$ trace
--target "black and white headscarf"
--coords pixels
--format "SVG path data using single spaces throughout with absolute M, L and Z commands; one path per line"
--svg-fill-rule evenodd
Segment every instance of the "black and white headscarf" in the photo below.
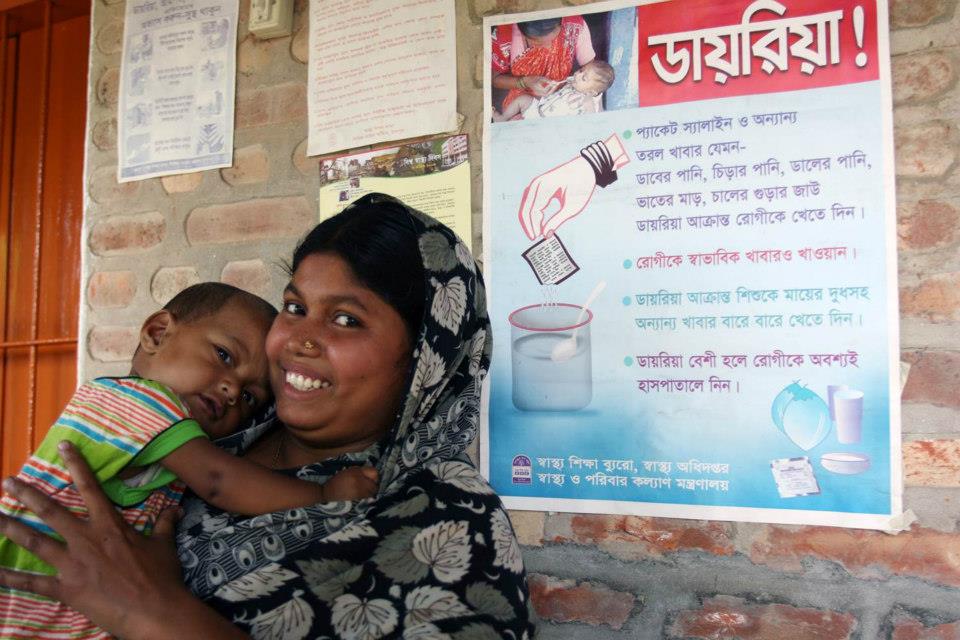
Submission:
M 533 629 L 528 620 L 527 590 L 520 550 L 501 501 L 465 456 L 465 448 L 478 436 L 480 383 L 489 368 L 490 334 L 482 279 L 470 252 L 447 227 L 383 194 L 368 194 L 363 201 L 397 209 L 416 228 L 426 279 L 425 314 L 414 352 L 415 364 L 406 400 L 388 437 L 366 450 L 288 471 L 303 479 L 323 482 L 347 465 L 373 463 L 380 472 L 379 494 L 372 500 L 323 504 L 250 518 L 224 513 L 194 497 L 187 500 L 177 539 L 185 580 L 192 591 L 255 638 L 277 640 L 328 638 L 373 640 L 384 638 L 469 640 L 530 637 Z M 241 452 L 276 423 L 268 419 L 233 437 L 227 446 Z

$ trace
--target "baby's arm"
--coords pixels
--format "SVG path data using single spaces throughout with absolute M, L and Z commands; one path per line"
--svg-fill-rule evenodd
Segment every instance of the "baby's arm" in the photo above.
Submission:
M 373 489 L 366 493 L 359 490 L 354 482 L 347 484 L 336 480 L 349 469 L 331 478 L 324 486 L 276 473 L 251 461 L 231 455 L 203 438 L 195 438 L 173 451 L 162 460 L 161 464 L 179 477 L 203 500 L 221 509 L 243 515 L 257 515 L 316 504 L 333 500 L 359 499 L 374 494 L 376 479 L 372 481 Z

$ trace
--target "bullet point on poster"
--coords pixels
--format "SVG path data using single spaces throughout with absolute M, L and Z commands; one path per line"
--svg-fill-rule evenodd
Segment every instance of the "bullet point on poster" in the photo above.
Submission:
M 633 264 L 632 260 L 627 259 L 623 261 L 623 268 L 626 269 L 630 269 Z
M 623 305 L 628 307 L 631 303 L 631 298 L 628 296 L 624 296 L 622 300 Z
M 632 131 L 630 130 L 625 130 L 623 133 L 623 138 L 625 139 L 629 139 L 632 135 Z
M 629 356 L 625 357 L 624 358 L 624 362 L 625 366 L 630 367 L 633 363 L 633 359 Z

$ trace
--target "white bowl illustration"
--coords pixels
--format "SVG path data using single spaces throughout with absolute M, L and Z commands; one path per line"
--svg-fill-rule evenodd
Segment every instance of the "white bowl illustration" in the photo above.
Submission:
M 851 453 L 837 452 L 824 454 L 820 460 L 822 466 L 829 471 L 840 474 L 857 474 L 862 473 L 869 469 L 870 465 L 870 460 L 867 455 L 859 453 Z

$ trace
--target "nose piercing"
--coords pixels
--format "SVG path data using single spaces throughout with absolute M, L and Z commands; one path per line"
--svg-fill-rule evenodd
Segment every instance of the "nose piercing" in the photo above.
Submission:
M 236 404 L 236 400 L 235 398 L 231 398 L 227 400 L 227 404 L 230 406 L 234 406 Z
M 303 345 L 306 350 L 310 350 L 314 349 L 315 345 L 312 341 L 308 340 L 307 340 L 305 341 L 304 341 Z

